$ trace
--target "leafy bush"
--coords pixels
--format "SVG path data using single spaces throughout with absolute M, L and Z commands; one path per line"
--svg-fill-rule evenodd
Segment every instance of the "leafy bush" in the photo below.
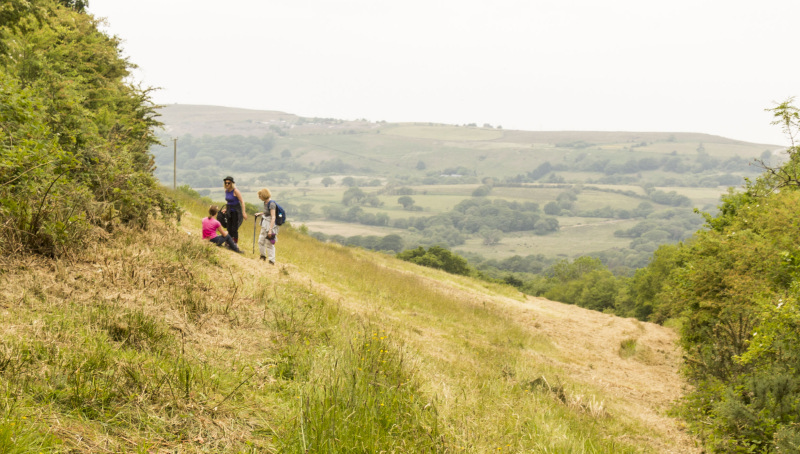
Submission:
M 432 246 L 426 251 L 421 245 L 419 248 L 407 250 L 397 254 L 397 258 L 424 266 L 440 269 L 452 274 L 466 275 L 470 274 L 471 269 L 465 259 L 440 246 Z
M 156 115 L 147 91 L 131 87 L 123 80 L 128 76 L 130 64 L 119 55 L 118 41 L 101 33 L 92 17 L 49 0 L 36 0 L 32 9 L 29 2 L 13 0 L 4 5 L 3 24 L 0 31 L 0 109 L 0 211 L 4 225 L 0 238 L 6 251 L 25 250 L 51 256 L 60 256 L 78 250 L 89 241 L 102 236 L 100 229 L 112 231 L 119 222 L 146 228 L 149 220 L 155 214 L 174 215 L 175 204 L 165 198 L 152 175 L 154 161 L 147 148 L 156 141 L 152 131 Z
M 792 452 L 797 443 L 797 428 L 800 423 L 800 291 L 800 232 L 797 228 L 797 214 L 800 204 L 797 178 L 800 168 L 797 147 L 790 147 L 788 161 L 779 168 L 765 167 L 765 173 L 754 182 L 749 181 L 743 193 L 729 192 L 724 198 L 717 216 L 705 215 L 708 229 L 699 231 L 683 247 L 668 250 L 654 265 L 662 268 L 644 271 L 634 279 L 650 294 L 660 317 L 681 317 L 681 341 L 687 360 L 684 370 L 694 388 L 683 406 L 682 412 L 694 430 L 705 439 L 709 448 L 716 452 Z M 798 110 L 787 102 L 773 109 L 777 120 L 790 133 L 799 129 Z M 661 284 L 652 285 L 655 277 L 665 278 Z

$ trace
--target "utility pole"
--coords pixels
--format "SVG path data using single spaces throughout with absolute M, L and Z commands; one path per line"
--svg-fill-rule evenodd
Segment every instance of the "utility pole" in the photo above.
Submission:
M 178 138 L 173 138 L 174 148 L 174 157 L 173 178 L 173 190 L 176 190 L 176 180 L 177 158 L 177 142 Z

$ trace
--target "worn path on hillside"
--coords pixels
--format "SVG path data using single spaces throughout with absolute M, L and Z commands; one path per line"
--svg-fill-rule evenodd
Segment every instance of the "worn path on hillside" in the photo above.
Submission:
M 667 439 L 674 440 L 675 446 L 660 446 L 660 452 L 687 453 L 701 452 L 696 441 L 684 430 L 682 422 L 665 414 L 683 394 L 686 383 L 679 373 L 681 358 L 676 331 L 657 324 L 642 322 L 632 318 L 624 318 L 550 300 L 528 296 L 522 301 L 498 295 L 470 290 L 435 279 L 429 279 L 429 285 L 447 287 L 445 291 L 461 293 L 460 298 L 472 298 L 477 302 L 491 298 L 497 310 L 501 311 L 533 333 L 543 334 L 556 344 L 559 354 L 554 355 L 532 354 L 536 361 L 549 362 L 569 371 L 570 377 L 602 389 L 605 394 L 616 398 L 618 404 L 628 415 L 665 434 Z M 626 359 L 619 354 L 623 340 L 636 340 L 637 353 Z
M 649 438 L 659 452 L 684 453 L 701 452 L 693 438 L 683 430 L 681 422 L 666 415 L 667 410 L 682 396 L 685 383 L 679 374 L 680 358 L 675 331 L 662 326 L 619 317 L 540 298 L 528 297 L 519 300 L 459 285 L 455 282 L 420 276 L 428 285 L 455 296 L 466 304 L 486 305 L 504 315 L 532 334 L 548 337 L 557 350 L 554 354 L 544 354 L 531 350 L 528 354 L 532 362 L 551 364 L 567 372 L 569 379 L 584 383 L 601 391 L 608 399 L 607 406 L 662 434 L 661 440 L 670 440 L 669 444 Z M 253 273 L 253 277 L 274 280 L 291 279 L 304 285 L 310 285 L 352 311 L 375 317 L 374 309 L 362 301 L 353 301 L 331 285 L 319 282 L 301 268 L 281 262 L 280 247 L 277 266 L 272 266 L 259 260 L 248 252 L 244 255 L 230 254 L 234 263 Z M 430 333 L 429 345 L 435 345 L 441 355 L 458 355 L 457 346 L 448 344 L 445 338 L 435 339 L 439 334 Z M 635 340 L 637 353 L 627 359 L 620 356 L 620 347 L 624 340 Z M 402 317 L 405 322 L 414 321 L 399 312 L 391 313 L 383 312 L 379 315 L 389 319 Z M 430 326 L 419 325 L 421 329 L 430 330 Z

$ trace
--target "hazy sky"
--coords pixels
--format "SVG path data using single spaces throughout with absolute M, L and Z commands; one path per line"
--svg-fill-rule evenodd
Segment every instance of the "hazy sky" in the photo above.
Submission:
M 796 23 L 800 18 L 800 0 L 685 0 L 659 1 L 627 0 L 280 0 L 138 0 L 134 3 L 117 0 L 90 0 L 89 13 L 108 19 L 107 31 L 122 38 L 125 55 L 140 67 L 134 78 L 146 86 L 160 87 L 153 97 L 157 103 L 203 104 L 282 111 L 308 117 L 502 125 L 504 129 L 703 132 L 748 141 L 785 145 L 785 137 L 765 109 L 800 93 L 800 69 Z

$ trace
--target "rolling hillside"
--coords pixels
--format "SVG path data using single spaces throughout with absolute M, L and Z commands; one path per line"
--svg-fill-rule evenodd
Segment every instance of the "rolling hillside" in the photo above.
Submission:
M 380 254 L 317 242 L 287 226 L 280 232 L 277 267 L 266 265 L 250 254 L 251 244 L 243 241 L 244 256 L 206 245 L 198 238 L 200 206 L 183 216 L 181 225 L 144 231 L 123 229 L 74 260 L 50 260 L 35 256 L 5 257 L 0 262 L 0 323 L 4 348 L 0 354 L 0 370 L 16 399 L 0 438 L 2 452 L 325 452 L 355 450 L 398 452 L 695 452 L 695 443 L 666 412 L 682 392 L 675 332 L 667 328 L 526 296 L 513 289 L 423 268 Z
M 612 132 L 553 132 L 515 131 L 486 126 L 372 122 L 298 117 L 287 113 L 206 106 L 171 105 L 160 110 L 165 127 L 164 146 L 152 148 L 158 168 L 156 174 L 165 185 L 173 183 L 173 138 L 178 138 L 177 185 L 187 184 L 217 202 L 224 197 L 220 182 L 225 175 L 234 175 L 246 201 L 258 205 L 256 190 L 268 186 L 296 222 L 304 223 L 311 231 L 340 242 L 370 247 L 362 238 L 401 235 L 406 248 L 442 244 L 476 262 L 542 254 L 546 261 L 597 254 L 612 268 L 629 269 L 642 267 L 658 245 L 683 240 L 700 227 L 703 219 L 694 213 L 694 208 L 714 213 L 721 194 L 758 174 L 761 169 L 752 165 L 755 158 L 773 160 L 782 158 L 780 146 L 748 143 L 700 133 Z M 535 217 L 548 225 L 537 230 L 535 224 L 510 230 L 505 220 L 482 228 L 466 229 L 459 208 L 480 198 L 495 204 L 520 204 L 532 207 Z M 358 199 L 347 196 L 354 186 Z M 411 205 L 398 203 L 405 194 Z
M 394 124 L 319 118 L 205 106 L 170 106 L 161 110 L 167 128 L 159 135 L 149 88 L 129 85 L 134 64 L 123 56 L 120 39 L 105 34 L 82 0 L 12 0 L 4 3 L 0 28 L 0 249 L 0 453 L 475 453 L 799 452 L 800 446 L 800 233 L 798 229 L 800 148 L 743 143 L 695 133 L 568 132 L 509 131 L 489 125 Z M 234 174 L 251 212 L 259 211 L 254 191 L 267 185 L 290 214 L 278 237 L 278 265 L 265 264 L 254 255 L 255 218 L 242 225 L 239 255 L 200 240 L 200 219 L 221 196 L 220 179 Z M 792 140 L 800 130 L 800 112 L 792 98 L 770 110 Z M 178 143 L 178 188 L 167 189 L 172 172 L 172 143 Z M 459 273 L 470 277 L 420 267 L 397 257 Z M 740 192 L 729 190 L 765 169 Z

